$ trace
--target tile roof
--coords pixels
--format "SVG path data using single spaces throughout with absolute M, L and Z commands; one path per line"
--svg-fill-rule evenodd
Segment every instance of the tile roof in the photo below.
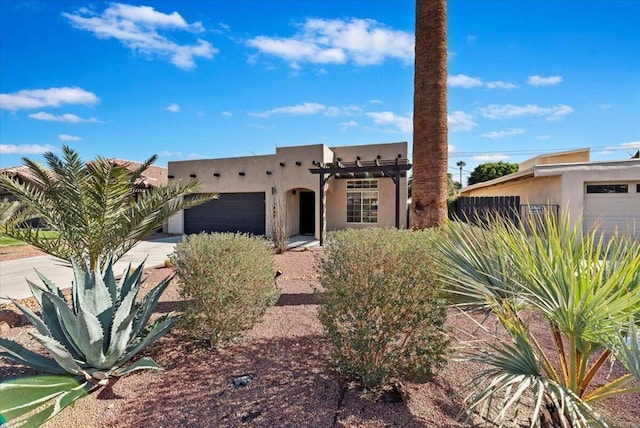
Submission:
M 139 179 L 135 183 L 137 187 L 148 188 L 163 186 L 168 183 L 168 171 L 166 167 L 151 165 L 143 173 Z M 15 166 L 11 167 L 0 168 L 0 172 L 9 175 L 9 177 L 17 177 L 24 182 L 37 183 L 38 181 L 31 171 L 27 166 Z M 133 172 L 142 165 L 142 163 L 128 160 L 113 158 L 106 159 L 114 165 L 125 166 L 129 171 Z

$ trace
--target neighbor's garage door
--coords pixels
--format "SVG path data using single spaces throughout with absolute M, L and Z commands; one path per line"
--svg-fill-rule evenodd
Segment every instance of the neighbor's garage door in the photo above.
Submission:
M 257 193 L 219 193 L 218 198 L 186 210 L 184 214 L 184 230 L 186 234 L 198 233 L 203 231 L 208 232 L 238 232 L 265 235 L 265 192 Z
M 609 237 L 613 234 L 616 229 L 620 232 L 626 232 L 635 233 L 636 236 L 640 236 L 640 182 L 618 182 L 616 183 L 589 183 L 585 184 L 584 224 L 585 230 L 596 225 Z

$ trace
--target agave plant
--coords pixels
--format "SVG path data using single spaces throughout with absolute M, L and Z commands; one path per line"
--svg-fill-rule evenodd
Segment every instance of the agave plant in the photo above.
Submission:
M 640 245 L 630 237 L 616 236 L 609 241 L 594 229 L 583 233 L 581 219 L 572 225 L 566 212 L 558 219 L 550 215 L 535 223 L 516 225 L 497 221 L 480 230 L 458 222 L 449 224 L 449 239 L 439 242 L 444 259 L 444 280 L 458 305 L 485 309 L 493 313 L 507 336 L 495 334 L 482 350 L 475 344 L 465 355 L 466 359 L 488 365 L 472 381 L 478 388 L 467 397 L 467 411 L 470 416 L 476 410 L 486 421 L 503 422 L 511 415 L 528 410 L 531 426 L 606 427 L 607 423 L 593 405 L 609 397 L 640 391 L 640 387 L 631 383 L 640 377 L 640 353 L 638 347 L 637 325 L 640 321 Z M 609 359 L 614 357 L 627 369 L 628 373 L 602 384 L 593 381 Z M 546 322 L 553 339 L 552 349 L 542 346 L 536 331 L 528 324 L 526 314 L 535 313 Z
M 137 370 L 160 368 L 151 358 L 141 358 L 134 362 L 129 363 L 139 352 L 169 331 L 178 319 L 177 315 L 170 313 L 147 325 L 159 298 L 171 281 L 172 276 L 165 278 L 140 300 L 136 301 L 141 286 L 144 263 L 140 264 L 135 270 L 127 269 L 119 281 L 114 278 L 112 259 L 106 262 L 104 271 L 99 269 L 90 273 L 87 265 L 82 266 L 73 260 L 74 278 L 69 303 L 58 286 L 39 273 L 42 285 L 28 281 L 33 294 L 40 307 L 41 318 L 17 301 L 13 301 L 36 329 L 31 335 L 49 352 L 50 358 L 31 351 L 11 340 L 0 338 L 0 356 L 9 358 L 43 372 L 51 373 L 59 376 L 39 376 L 0 383 L 0 392 L 3 397 L 0 403 L 0 413 L 8 420 L 19 418 L 48 402 L 55 399 L 53 404 L 33 415 L 26 421 L 29 426 L 39 425 L 81 397 L 102 386 L 108 385 L 111 380 Z

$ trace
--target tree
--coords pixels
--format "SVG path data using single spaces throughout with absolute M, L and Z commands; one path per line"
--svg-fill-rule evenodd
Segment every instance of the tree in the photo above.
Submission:
M 465 165 L 466 167 L 466 163 L 463 161 L 458 161 L 456 164 L 456 165 L 459 169 L 459 182 L 461 185 L 462 181 L 462 170 Z
M 441 226 L 447 218 L 447 165 L 448 161 L 447 96 L 447 63 L 446 0 L 416 0 L 415 65 L 414 89 L 413 138 L 413 175 L 410 226 L 415 229 Z
M 490 311 L 502 328 L 483 344 L 475 340 L 467 343 L 466 360 L 487 365 L 469 381 L 478 394 L 468 400 L 467 415 L 477 409 L 484 421 L 503 422 L 510 407 L 513 413 L 530 412 L 531 426 L 552 427 L 608 427 L 593 406 L 607 397 L 640 392 L 640 353 L 637 327 L 640 323 L 640 246 L 629 236 L 617 236 L 607 243 L 596 228 L 584 232 L 580 218 L 573 225 L 565 211 L 558 220 L 552 212 L 527 223 L 494 222 L 478 229 L 461 222 L 451 222 L 448 228 L 449 237 L 438 241 L 442 278 L 453 302 L 464 307 Z M 603 383 L 595 380 L 598 373 L 610 370 L 608 360 L 613 356 L 628 370 L 626 374 L 619 371 Z M 553 338 L 551 346 L 545 346 L 538 334 L 545 324 Z M 545 321 L 535 328 L 533 319 Z
M 147 190 L 134 197 L 134 182 L 158 157 L 154 155 L 132 173 L 123 165 L 116 165 L 101 156 L 89 163 L 84 163 L 76 152 L 67 146 L 62 147 L 62 159 L 50 151 L 44 154 L 48 169 L 27 158 L 22 159 L 36 179 L 38 184 L 20 183 L 0 173 L 0 187 L 12 193 L 32 216 L 39 218 L 51 229 L 58 232 L 58 237 L 53 239 L 43 239 L 39 236 L 38 229 L 28 224 L 14 225 L 6 230 L 7 235 L 35 246 L 52 255 L 67 260 L 87 260 L 91 273 L 112 255 L 115 262 L 139 241 L 164 224 L 170 216 L 182 210 L 209 200 L 216 195 L 210 194 L 189 195 L 198 190 L 198 182 L 176 183 Z
M 501 162 L 493 162 L 480 164 L 471 173 L 468 180 L 468 185 L 471 185 L 487 181 L 507 175 L 518 171 L 518 164 L 512 163 Z

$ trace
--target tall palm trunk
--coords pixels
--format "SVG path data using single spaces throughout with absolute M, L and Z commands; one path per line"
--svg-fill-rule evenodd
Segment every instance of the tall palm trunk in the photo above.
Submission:
M 447 61 L 446 0 L 416 0 L 415 63 L 413 128 L 413 169 L 412 200 L 410 216 L 410 227 L 417 229 L 440 226 L 447 218 L 446 198 L 447 194 L 448 135 L 447 122 Z

